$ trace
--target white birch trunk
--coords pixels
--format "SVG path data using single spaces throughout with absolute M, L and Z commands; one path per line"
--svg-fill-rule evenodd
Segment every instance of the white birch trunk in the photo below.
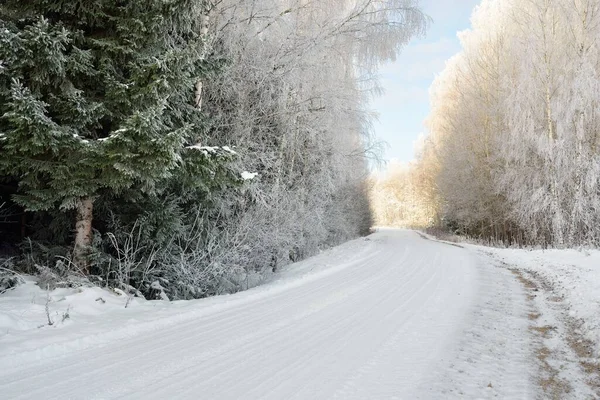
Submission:
M 76 231 L 73 261 L 80 268 L 83 273 L 88 274 L 89 272 L 89 262 L 88 257 L 92 239 L 93 198 L 87 197 L 78 201 L 77 212 L 77 216 L 75 229 Z
M 203 83 L 201 80 L 197 80 L 195 87 L 195 105 L 198 110 L 202 110 L 202 97 Z M 208 15 L 209 11 L 205 10 L 206 14 L 202 16 L 201 34 L 204 39 L 208 35 L 209 25 L 210 20 Z

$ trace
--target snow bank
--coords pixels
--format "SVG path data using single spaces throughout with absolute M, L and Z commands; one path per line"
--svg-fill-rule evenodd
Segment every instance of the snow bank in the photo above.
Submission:
M 596 344 L 596 356 L 600 356 L 600 251 L 552 250 L 495 249 L 473 246 L 493 255 L 497 259 L 505 263 L 537 274 L 552 285 L 557 295 L 562 298 L 569 310 L 569 317 L 584 321 L 581 330 L 582 335 Z
M 0 365 L 16 369 L 27 363 L 52 358 L 61 358 L 92 347 L 108 346 L 118 341 L 194 319 L 279 293 L 304 285 L 349 267 L 366 256 L 373 249 L 374 243 L 368 240 L 358 239 L 324 252 L 318 256 L 283 268 L 281 272 L 273 275 L 266 284 L 241 293 L 190 301 L 148 301 L 138 298 L 131 299 L 126 309 L 127 298 L 112 291 L 96 287 L 64 288 L 47 291 L 37 285 L 35 277 L 26 277 L 26 283 L 0 295 Z

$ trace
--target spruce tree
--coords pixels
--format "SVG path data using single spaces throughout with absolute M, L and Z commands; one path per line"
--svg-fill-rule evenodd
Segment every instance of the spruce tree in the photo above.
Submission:
M 93 205 L 97 198 L 107 193 L 114 195 L 133 187 L 150 194 L 157 192 L 157 183 L 170 177 L 186 156 L 186 145 L 197 144 L 204 119 L 196 105 L 195 85 L 218 68 L 217 62 L 207 58 L 202 16 L 207 4 L 201 0 L 51 0 L 4 0 L 0 6 L 0 175 L 19 181 L 19 192 L 13 199 L 29 211 L 60 209 L 77 211 L 74 260 L 86 271 L 85 252 L 91 242 Z

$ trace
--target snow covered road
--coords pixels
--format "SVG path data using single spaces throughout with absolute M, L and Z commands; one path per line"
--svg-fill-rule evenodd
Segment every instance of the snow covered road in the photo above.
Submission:
M 509 271 L 487 265 L 476 253 L 466 249 L 425 239 L 411 231 L 383 230 L 365 239 L 357 240 L 292 267 L 278 281 L 238 294 L 194 302 L 171 324 L 165 311 L 156 313 L 158 327 L 143 333 L 117 335 L 113 330 L 132 332 L 131 325 L 122 327 L 108 317 L 96 328 L 108 338 L 92 344 L 65 328 L 64 341 L 71 340 L 82 345 L 47 343 L 36 352 L 17 346 L 12 351 L 0 340 L 0 399 L 13 399 L 394 399 L 509 398 L 520 399 L 535 398 L 534 375 L 526 318 L 527 306 L 523 289 Z

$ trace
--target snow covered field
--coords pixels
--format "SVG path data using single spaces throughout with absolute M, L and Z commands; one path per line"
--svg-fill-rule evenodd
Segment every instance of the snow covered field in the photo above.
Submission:
M 538 272 L 570 276 L 556 289 L 572 307 L 573 317 L 586 319 L 581 335 L 593 340 L 598 318 L 598 281 L 588 282 L 586 277 L 599 276 L 595 261 L 570 268 L 566 258 L 552 257 L 556 265 L 537 262 L 546 255 L 473 246 L 461 247 L 426 239 L 412 231 L 382 230 L 366 239 L 355 240 L 286 269 L 271 282 L 242 293 L 189 302 L 147 302 L 135 300 L 125 309 L 125 299 L 102 289 L 56 290 L 48 294 L 30 282 L 0 296 L 0 399 L 111 399 L 115 398 L 176 399 L 522 399 L 550 398 L 540 385 L 545 359 L 539 357 L 541 345 L 565 349 L 563 338 L 539 337 L 548 319 L 559 318 L 560 310 L 542 309 L 548 303 L 543 295 L 534 300 L 532 290 L 545 291 L 524 284 L 535 277 L 511 270 L 517 264 L 532 271 L 540 264 Z M 559 378 L 570 381 L 570 398 L 595 398 L 584 372 L 571 362 Z M 598 260 L 598 254 L 561 253 L 565 257 L 579 257 L 583 260 Z M 561 357 L 548 358 L 551 367 L 560 368 Z M 54 324 L 48 326 L 47 313 Z

